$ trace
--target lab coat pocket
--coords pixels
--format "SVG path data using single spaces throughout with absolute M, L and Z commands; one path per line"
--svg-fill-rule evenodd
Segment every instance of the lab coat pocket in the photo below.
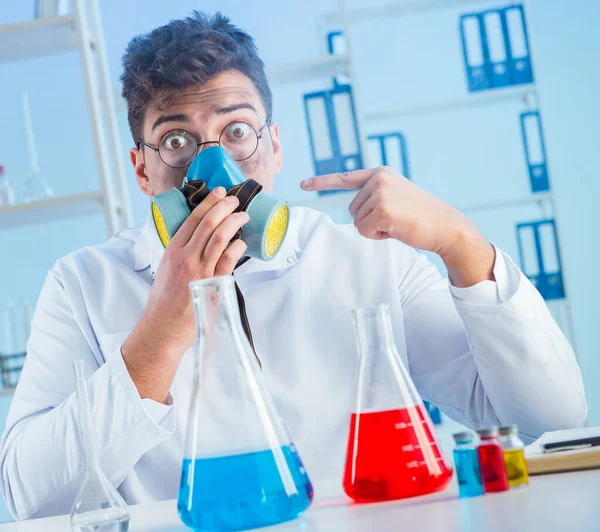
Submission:
M 101 335 L 97 337 L 97 338 L 103 361 L 104 362 L 108 361 L 111 357 L 118 355 L 120 356 L 120 348 L 131 333 L 131 331 L 119 331 Z

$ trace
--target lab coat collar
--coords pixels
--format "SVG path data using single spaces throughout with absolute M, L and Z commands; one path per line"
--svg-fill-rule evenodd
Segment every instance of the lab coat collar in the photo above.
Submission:
M 302 252 L 299 245 L 298 231 L 297 224 L 292 220 L 285 239 L 277 255 L 272 260 L 267 262 L 252 258 L 236 269 L 236 274 L 245 274 L 286 269 L 295 266 L 298 262 Z M 139 235 L 134 247 L 134 271 L 141 271 L 151 267 L 156 270 L 164 252 L 163 246 L 160 240 L 151 217 L 149 216 Z
M 164 252 L 164 248 L 161 242 L 151 217 L 149 216 L 140 233 L 133 249 L 134 257 L 134 271 L 142 271 L 153 265 L 157 267 Z

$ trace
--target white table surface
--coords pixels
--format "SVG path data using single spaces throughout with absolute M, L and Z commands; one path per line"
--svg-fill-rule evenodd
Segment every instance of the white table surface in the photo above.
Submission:
M 523 490 L 486 495 L 470 499 L 458 499 L 456 480 L 444 491 L 433 495 L 393 502 L 372 504 L 353 504 L 347 499 L 316 500 L 306 513 L 300 519 L 272 527 L 260 529 L 265 531 L 330 532 L 399 532 L 421 531 L 426 532 L 476 531 L 481 532 L 547 531 L 600 531 L 600 470 L 532 477 L 529 487 Z M 180 523 L 174 500 L 130 507 L 132 531 L 160 532 L 188 530 Z M 0 532 L 64 532 L 70 529 L 68 515 L 50 518 L 0 525 Z

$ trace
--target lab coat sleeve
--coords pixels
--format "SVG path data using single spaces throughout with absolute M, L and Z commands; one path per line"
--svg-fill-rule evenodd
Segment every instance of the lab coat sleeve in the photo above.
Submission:
M 160 443 L 175 430 L 175 413 L 172 406 L 151 404 L 148 399 L 141 399 L 128 373 L 119 348 L 104 358 L 91 330 L 81 324 L 88 316 L 75 316 L 57 269 L 49 273 L 37 306 L 27 347 L 27 357 L 11 407 L 0 446 L 1 488 L 7 506 L 16 519 L 22 519 L 69 513 L 83 478 L 85 466 L 85 454 L 79 434 L 80 416 L 75 389 L 73 362 L 78 359 L 84 360 L 96 440 L 102 469 L 115 488 L 120 485 L 142 455 Z
M 416 253 L 407 274 L 401 280 L 399 289 L 403 310 L 410 373 L 421 394 L 453 419 L 473 429 L 494 425 L 516 423 L 524 440 L 531 441 L 546 431 L 578 427 L 583 424 L 587 415 L 587 407 L 581 374 L 572 347 L 552 317 L 541 295 L 508 256 L 497 249 L 494 270 L 496 281 L 485 281 L 472 287 L 462 289 L 451 287 L 424 256 Z

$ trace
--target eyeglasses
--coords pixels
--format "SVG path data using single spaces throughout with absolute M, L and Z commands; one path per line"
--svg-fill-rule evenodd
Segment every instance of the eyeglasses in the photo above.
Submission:
M 223 129 L 218 140 L 199 143 L 191 134 L 184 130 L 178 129 L 171 130 L 164 134 L 157 147 L 152 145 L 142 139 L 138 140 L 138 150 L 141 144 L 157 152 L 162 161 L 168 166 L 174 168 L 182 168 L 189 165 L 203 146 L 210 144 L 215 144 L 220 146 L 237 162 L 249 159 L 257 150 L 259 141 L 262 137 L 262 130 L 271 123 L 272 119 L 268 117 L 258 133 L 251 124 L 244 122 L 232 122 Z

